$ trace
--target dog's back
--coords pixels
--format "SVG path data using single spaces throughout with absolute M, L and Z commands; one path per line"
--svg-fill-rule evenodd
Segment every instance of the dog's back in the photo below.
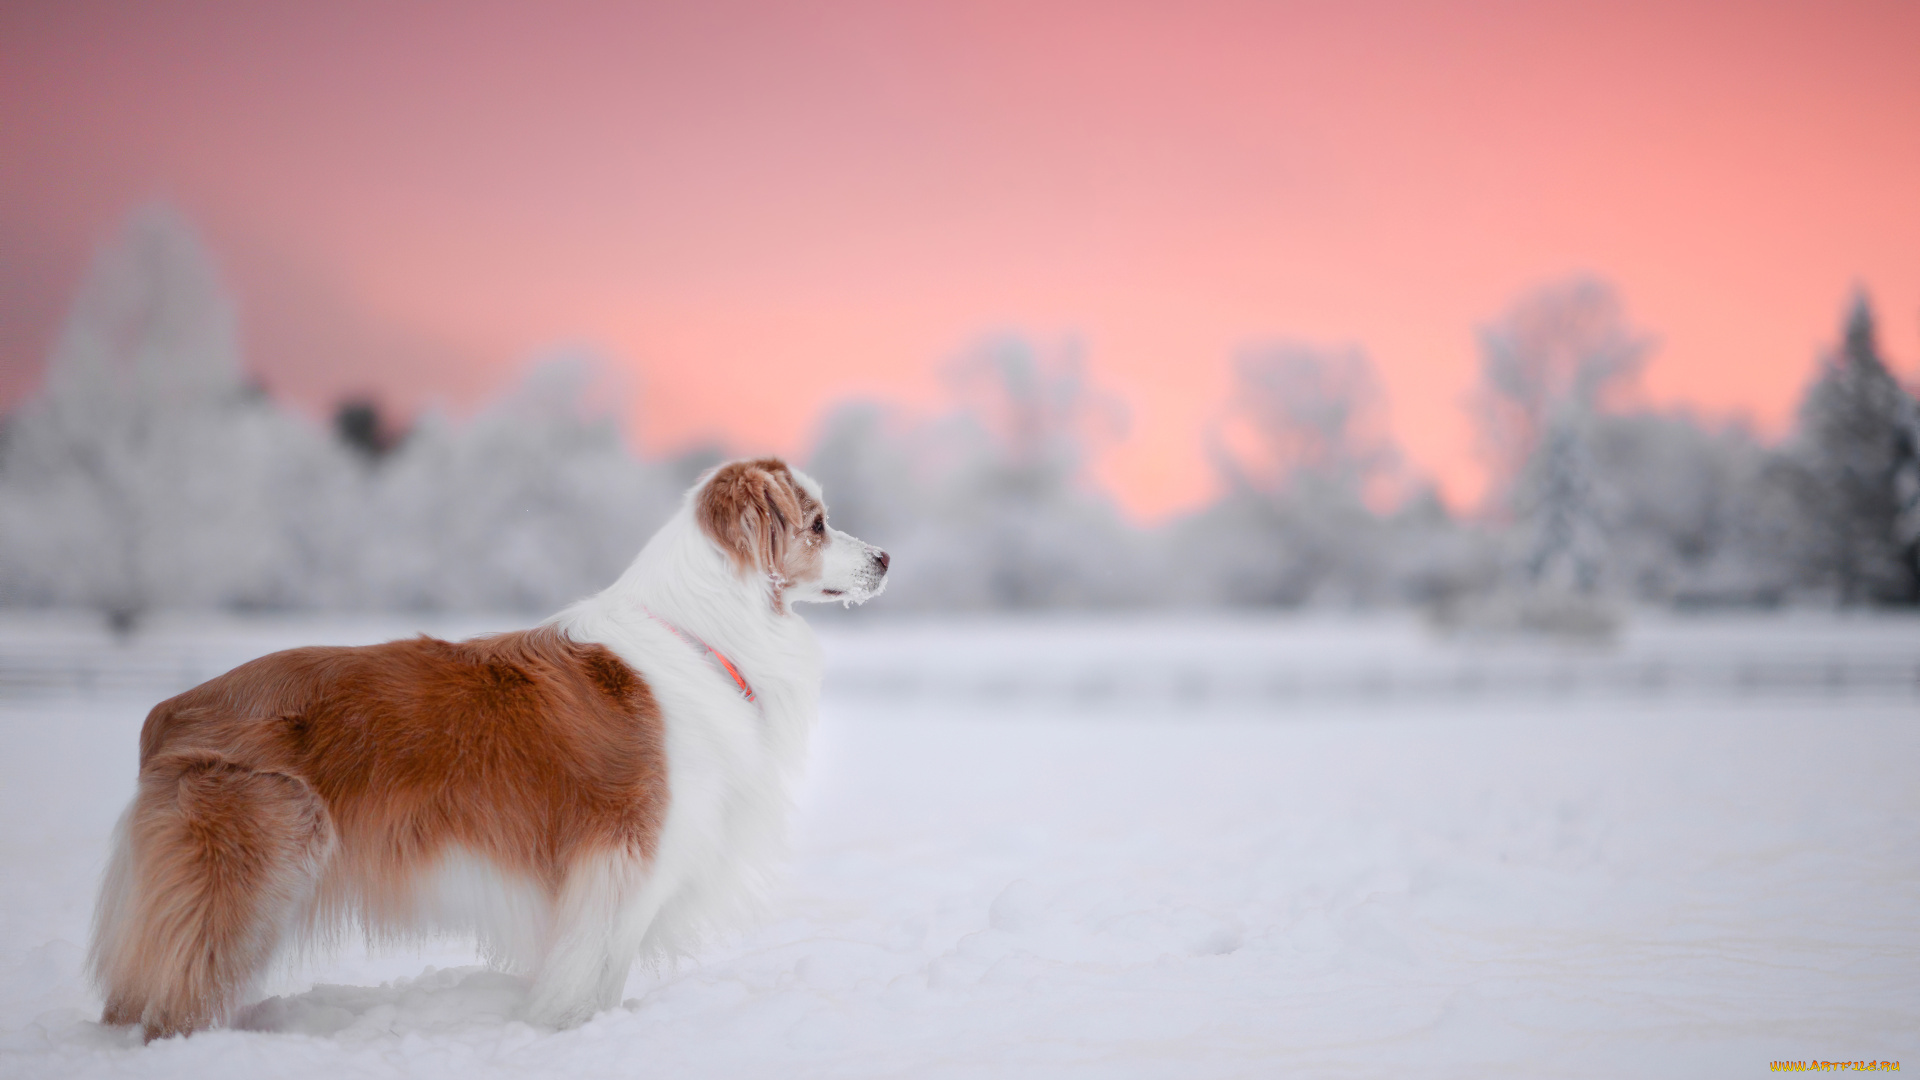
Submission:
M 651 859 L 667 808 L 666 761 L 660 711 L 646 682 L 603 646 L 579 644 L 545 627 L 458 643 L 422 638 L 357 648 L 306 648 L 265 656 L 154 707 L 142 731 L 139 791 L 122 821 L 96 926 L 93 969 L 107 993 L 107 1023 L 143 1023 L 150 1037 L 203 1027 L 231 1005 L 235 990 L 261 971 L 290 930 L 357 917 L 372 932 L 417 922 L 422 880 L 457 852 L 556 901 L 571 866 L 585 854 L 601 851 Z

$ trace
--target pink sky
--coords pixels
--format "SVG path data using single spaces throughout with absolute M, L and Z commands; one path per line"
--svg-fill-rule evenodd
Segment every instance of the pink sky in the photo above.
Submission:
M 466 405 L 497 389 L 535 350 L 569 341 L 593 344 L 638 374 L 637 433 L 655 451 L 716 435 L 736 450 L 804 453 L 823 407 L 857 393 L 933 408 L 942 364 L 986 332 L 1080 341 L 1095 381 L 1129 402 L 1132 432 L 1097 464 L 1100 478 L 1132 511 L 1150 517 L 1204 501 L 1212 489 L 1200 436 L 1225 403 L 1231 354 L 1244 344 L 1278 338 L 1363 346 L 1379 369 L 1402 446 L 1460 502 L 1481 484 L 1463 401 L 1476 376 L 1475 331 L 1529 287 L 1579 271 L 1608 277 L 1659 345 L 1645 378 L 1650 400 L 1750 416 L 1777 433 L 1857 284 L 1877 299 L 1887 348 L 1909 373 L 1920 352 L 1920 11 L 1916 3 L 1300 4 L 1283 3 L 490 5 L 486 4 L 132 5 L 70 2 L 0 6 L 0 404 L 29 392 L 91 249 L 134 203 L 164 196 L 200 226 L 241 300 L 250 362 L 278 393 L 318 410 L 342 393 L 373 389 L 407 409 L 435 397 Z

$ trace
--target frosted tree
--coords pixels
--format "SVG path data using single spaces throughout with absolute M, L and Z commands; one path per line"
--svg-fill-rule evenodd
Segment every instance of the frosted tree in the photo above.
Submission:
M 1494 476 L 1494 489 L 1521 530 L 1523 577 L 1530 587 L 1590 592 L 1600 583 L 1605 567 L 1606 541 L 1601 502 L 1596 493 L 1591 444 L 1595 419 L 1631 385 L 1650 347 L 1650 340 L 1629 328 L 1620 301 L 1609 285 L 1593 279 L 1580 278 L 1543 288 L 1521 299 L 1499 321 L 1481 331 L 1482 382 L 1473 406 Z
M 1686 412 L 1608 414 L 1595 418 L 1590 427 L 1590 466 L 1601 517 L 1607 523 L 1608 565 L 1618 584 L 1644 599 L 1696 603 L 1755 603 L 1780 598 L 1791 581 L 1783 535 L 1791 519 L 1770 451 L 1741 423 L 1709 426 Z
M 916 474 L 916 436 L 907 423 L 890 408 L 875 402 L 857 401 L 840 404 L 827 413 L 805 467 L 825 489 L 834 526 L 882 546 L 894 543 L 917 526 L 926 511 L 920 479 Z
M 1236 359 L 1234 393 L 1227 417 L 1214 431 L 1214 457 L 1222 473 L 1236 487 L 1274 494 L 1308 485 L 1334 491 L 1359 501 L 1397 468 L 1400 458 L 1387 432 L 1383 396 L 1369 360 L 1358 349 L 1328 350 L 1293 343 L 1249 349 Z
M 205 250 L 179 216 L 162 206 L 138 210 L 95 260 L 50 358 L 43 388 L 14 421 L 0 483 L 0 589 L 13 602 L 79 604 L 94 607 L 123 629 L 154 605 L 277 606 L 299 602 L 303 579 L 297 523 L 281 511 L 297 500 L 312 506 L 315 492 L 335 479 L 326 445 L 314 434 L 276 411 L 242 373 L 234 308 Z
M 669 467 L 641 462 L 626 448 L 618 421 L 628 399 L 609 367 L 582 353 L 562 354 L 534 366 L 520 384 L 464 425 L 431 414 L 399 439 L 368 402 L 349 402 L 335 414 L 335 438 L 274 405 L 243 372 L 234 309 L 204 249 L 180 217 L 162 207 L 138 211 L 95 261 L 51 357 L 43 390 L 6 423 L 0 462 L 0 602 L 90 605 L 124 629 L 153 607 L 547 610 L 608 584 L 671 510 L 680 488 Z
M 1800 408 L 1796 451 L 1805 529 L 1804 550 L 1808 575 L 1835 588 L 1843 602 L 1920 603 L 1920 425 L 1913 396 L 1893 377 L 1880 350 L 1871 306 L 1863 293 L 1856 296 L 1847 317 L 1840 348 L 1826 357 Z
M 1383 398 L 1370 364 L 1359 350 L 1327 350 L 1294 343 L 1245 350 L 1236 360 L 1234 390 L 1226 413 L 1210 434 L 1212 455 L 1226 491 L 1220 503 L 1175 530 L 1183 578 L 1200 578 L 1195 591 L 1218 602 L 1293 605 L 1331 588 L 1357 600 L 1377 598 L 1394 588 L 1380 573 L 1381 526 L 1367 499 L 1385 499 L 1398 474 L 1399 456 L 1387 432 Z
M 610 583 L 672 510 L 678 491 L 664 468 L 639 461 L 625 446 L 619 421 L 629 399 L 611 367 L 591 355 L 574 350 L 534 363 L 520 383 L 463 426 L 429 413 L 365 481 L 368 506 L 360 565 L 353 574 L 356 606 L 465 610 L 545 611 L 586 595 Z
M 1086 468 L 1096 447 L 1119 433 L 1125 419 L 1118 403 L 1091 387 L 1071 345 L 1046 354 L 1017 337 L 987 339 L 962 355 L 945 373 L 955 406 L 938 418 L 914 423 L 874 405 L 853 403 L 831 413 L 807 465 L 826 487 L 836 523 L 898 554 L 889 587 L 890 605 L 950 608 L 1033 607 L 1115 603 L 1141 599 L 1148 587 L 1140 569 L 1137 536 L 1088 482 Z
M 960 407 L 928 435 L 923 458 L 934 496 L 927 547 L 940 571 L 949 603 L 1026 607 L 1111 603 L 1135 598 L 1140 587 L 1130 533 L 1109 503 L 1095 494 L 1085 474 L 1095 448 L 1122 432 L 1126 418 L 1118 402 L 1096 390 L 1086 379 L 1078 349 L 1070 344 L 1047 356 L 1019 338 L 1006 337 L 985 341 L 950 366 L 947 378 Z
M 1087 379 L 1079 346 L 1069 341 L 1049 356 L 1024 339 L 1008 336 L 985 340 L 949 366 L 946 380 L 960 407 L 951 422 L 975 437 L 970 448 L 982 479 L 991 485 L 1018 489 L 1050 499 L 1080 478 L 1096 446 L 1123 433 L 1126 421 L 1120 402 L 1097 391 Z

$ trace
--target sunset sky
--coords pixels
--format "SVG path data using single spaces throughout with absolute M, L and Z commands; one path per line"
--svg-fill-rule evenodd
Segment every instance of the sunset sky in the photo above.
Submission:
M 717 437 L 735 450 L 805 453 L 823 407 L 854 395 L 937 409 L 942 366 L 982 335 L 1010 331 L 1082 347 L 1094 382 L 1128 403 L 1131 432 L 1096 463 L 1099 480 L 1143 519 L 1197 504 L 1212 490 L 1201 435 L 1225 405 L 1234 350 L 1276 338 L 1363 347 L 1379 370 L 1402 447 L 1462 505 L 1479 492 L 1480 472 L 1463 402 L 1477 374 L 1475 332 L 1528 288 L 1583 271 L 1610 279 L 1658 346 L 1645 375 L 1646 397 L 1781 429 L 1856 285 L 1877 301 L 1888 351 L 1909 376 L 1920 359 L 1920 3 L 1138 3 L 236 4 L 13 2 L 0 6 L 0 408 L 31 392 L 90 253 L 134 205 L 164 197 L 200 229 L 240 301 L 249 363 L 277 394 L 318 414 L 343 393 L 374 391 L 404 410 L 435 399 L 470 409 L 543 348 L 581 342 L 634 373 L 633 430 L 650 452 Z

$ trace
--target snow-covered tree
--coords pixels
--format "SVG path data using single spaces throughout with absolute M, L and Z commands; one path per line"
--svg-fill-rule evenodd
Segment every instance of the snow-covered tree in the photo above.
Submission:
M 1249 349 L 1236 358 L 1234 388 L 1226 413 L 1210 434 L 1211 453 L 1226 492 L 1216 505 L 1175 528 L 1176 575 L 1195 582 L 1187 590 L 1194 596 L 1226 604 L 1294 605 L 1331 590 L 1356 601 L 1390 596 L 1395 584 L 1380 573 L 1384 534 L 1368 500 L 1391 497 L 1384 487 L 1397 476 L 1399 456 L 1386 432 L 1383 399 L 1369 362 L 1359 350 L 1326 350 L 1296 343 Z
M 1596 416 L 1590 425 L 1589 466 L 1600 517 L 1607 523 L 1605 559 L 1619 587 L 1643 599 L 1692 603 L 1764 603 L 1784 594 L 1793 578 L 1783 531 L 1792 525 L 1787 495 L 1773 467 L 1774 455 L 1740 422 L 1712 427 L 1686 412 L 1639 412 Z
M 1095 447 L 1117 434 L 1124 420 L 1119 404 L 1090 386 L 1073 346 L 1045 354 L 1023 339 L 999 336 L 966 351 L 946 372 L 955 407 L 944 415 L 916 423 L 876 405 L 856 403 L 832 411 L 807 465 L 825 487 L 836 524 L 899 554 L 888 589 L 893 607 L 1022 608 L 1122 603 L 1141 600 L 1152 590 L 1141 565 L 1140 537 L 1090 484 L 1086 471 Z
M 533 365 L 519 384 L 465 425 L 429 413 L 364 482 L 365 515 L 357 547 L 361 555 L 347 588 L 353 607 L 547 611 L 611 583 L 676 504 L 679 489 L 664 467 L 640 461 L 625 447 L 617 418 L 627 400 L 609 368 L 588 354 L 562 353 Z
M 1246 350 L 1235 360 L 1235 390 L 1225 419 L 1213 432 L 1213 452 L 1218 468 L 1233 487 L 1274 495 L 1308 485 L 1337 492 L 1356 501 L 1384 493 L 1373 490 L 1396 470 L 1400 457 L 1387 431 L 1383 396 L 1369 360 L 1357 349 L 1330 350 L 1289 343 Z
M 1474 405 L 1494 479 L 1494 490 L 1523 537 L 1520 561 L 1524 578 L 1529 587 L 1590 592 L 1601 582 L 1608 542 L 1595 484 L 1591 445 L 1596 418 L 1632 384 L 1651 343 L 1629 326 L 1617 295 L 1607 284 L 1586 277 L 1548 286 L 1522 298 L 1497 322 L 1481 331 L 1482 383 Z
M 1086 474 L 1095 447 L 1120 433 L 1125 419 L 1119 403 L 1095 389 L 1085 376 L 1078 350 L 1069 345 L 1047 356 L 1022 339 L 1004 337 L 984 342 L 952 364 L 947 375 L 960 407 L 928 434 L 925 454 L 936 494 L 923 549 L 930 559 L 927 583 L 950 604 L 1020 608 L 1117 603 L 1137 599 L 1143 587 L 1132 534 L 1111 504 L 1094 490 Z
M 137 211 L 96 258 L 50 357 L 44 386 L 12 422 L 0 485 L 0 594 L 10 602 L 79 604 L 94 607 L 123 629 L 153 606 L 280 606 L 302 602 L 311 551 L 301 545 L 300 519 L 338 479 L 337 458 L 318 434 L 275 410 L 242 370 L 234 309 L 205 250 L 179 215 L 156 205 Z
M 852 401 L 829 409 L 805 466 L 824 488 L 834 526 L 882 546 L 896 543 L 917 527 L 927 510 L 915 435 L 912 425 L 895 410 L 875 401 Z
M 1823 359 L 1817 376 L 1801 404 L 1795 453 L 1804 518 L 1804 559 L 1809 576 L 1835 588 L 1843 602 L 1920 603 L 1920 424 L 1913 395 L 1894 378 L 1880 350 L 1871 305 L 1863 293 L 1856 296 L 1847 317 L 1840 348 Z
M 138 211 L 95 261 L 50 360 L 44 388 L 6 423 L 0 466 L 0 603 L 90 605 L 124 628 L 154 607 L 550 609 L 611 582 L 672 507 L 680 489 L 665 467 L 640 462 L 624 446 L 616 418 L 624 400 L 601 366 L 582 356 L 563 356 L 536 366 L 521 385 L 466 424 L 431 415 L 403 440 L 393 439 L 369 406 L 348 406 L 336 416 L 337 439 L 275 404 L 243 373 L 234 309 L 204 249 L 178 215 L 158 207 Z

